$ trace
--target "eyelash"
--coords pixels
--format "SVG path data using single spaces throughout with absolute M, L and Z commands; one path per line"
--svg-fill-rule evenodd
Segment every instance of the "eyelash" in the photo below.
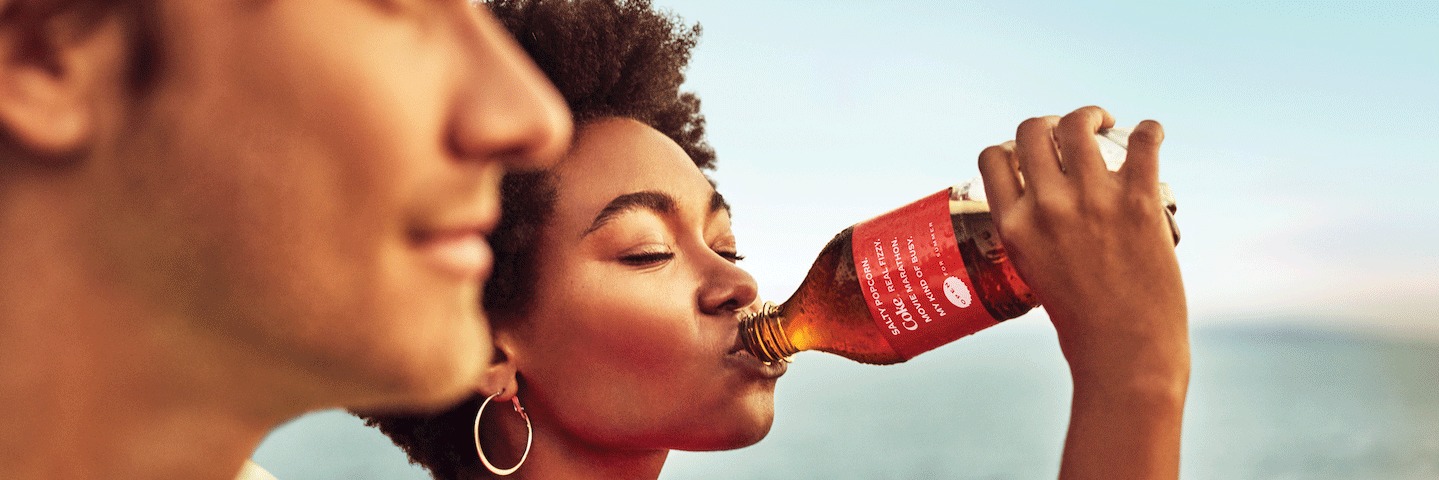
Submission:
M 732 263 L 736 263 L 745 259 L 746 257 L 742 255 L 737 252 L 727 251 L 716 252 L 722 257 L 728 260 Z
M 627 255 L 620 258 L 621 263 L 632 266 L 647 266 L 652 265 L 670 260 L 674 258 L 675 254 L 668 252 L 655 252 L 651 253 L 646 253 Z M 722 251 L 716 253 L 732 263 L 736 263 L 745 259 L 745 256 L 736 252 Z
M 621 263 L 632 266 L 648 266 L 663 262 L 672 259 L 675 255 L 669 252 L 652 252 L 650 253 L 644 253 L 628 255 L 620 257 Z

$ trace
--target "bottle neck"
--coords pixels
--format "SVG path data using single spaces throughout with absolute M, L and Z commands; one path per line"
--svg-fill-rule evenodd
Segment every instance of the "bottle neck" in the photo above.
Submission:
M 772 302 L 765 302 L 760 312 L 743 319 L 739 325 L 741 338 L 747 350 L 765 363 L 782 362 L 790 362 L 790 357 L 797 352 L 782 329 L 780 323 L 782 316 L 782 311 L 781 307 Z

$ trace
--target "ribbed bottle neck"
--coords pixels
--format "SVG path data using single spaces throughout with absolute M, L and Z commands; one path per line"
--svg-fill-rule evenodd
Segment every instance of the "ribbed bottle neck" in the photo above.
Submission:
M 778 305 L 772 302 L 765 302 L 760 311 L 743 319 L 739 327 L 741 338 L 747 350 L 765 363 L 781 362 L 791 362 L 789 357 L 798 352 L 789 341 L 781 326 L 782 310 Z

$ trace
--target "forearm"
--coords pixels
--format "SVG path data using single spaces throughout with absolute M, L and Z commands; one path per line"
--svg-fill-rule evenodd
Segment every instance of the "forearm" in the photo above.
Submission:
M 1097 107 L 1084 107 L 1064 117 L 1036 117 L 1021 123 L 1015 141 L 988 148 L 980 156 L 980 166 L 995 221 L 1008 253 L 1022 277 L 1043 304 L 1054 325 L 1075 383 L 1072 413 L 1061 469 L 1061 478 L 1145 479 L 1177 477 L 1181 423 L 1190 363 L 1185 295 L 1168 220 L 1159 207 L 1158 152 L 1164 129 L 1154 121 L 1140 122 L 1129 137 L 1126 161 L 1118 171 L 1107 170 L 1093 136 L 1114 124 L 1113 118 Z
M 1070 422 L 1059 477 L 1063 479 L 1169 479 L 1178 477 L 1179 468 L 1181 425 L 1190 369 L 1187 335 L 1180 334 L 1179 338 L 1147 339 L 1132 349 L 1115 349 L 1120 355 L 1108 353 L 1111 358 L 1098 358 L 1085 365 L 1107 365 L 1112 368 L 1074 367 L 1074 389 Z M 1174 323 L 1184 325 L 1183 319 L 1169 319 Z

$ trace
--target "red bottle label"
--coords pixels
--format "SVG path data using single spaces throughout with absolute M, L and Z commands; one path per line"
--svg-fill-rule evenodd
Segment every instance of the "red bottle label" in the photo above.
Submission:
M 961 256 L 950 219 L 949 202 L 951 192 L 947 189 L 905 206 L 856 225 L 853 231 L 853 255 L 858 279 L 873 318 L 893 349 L 906 360 L 925 352 L 998 323 L 981 304 Z

